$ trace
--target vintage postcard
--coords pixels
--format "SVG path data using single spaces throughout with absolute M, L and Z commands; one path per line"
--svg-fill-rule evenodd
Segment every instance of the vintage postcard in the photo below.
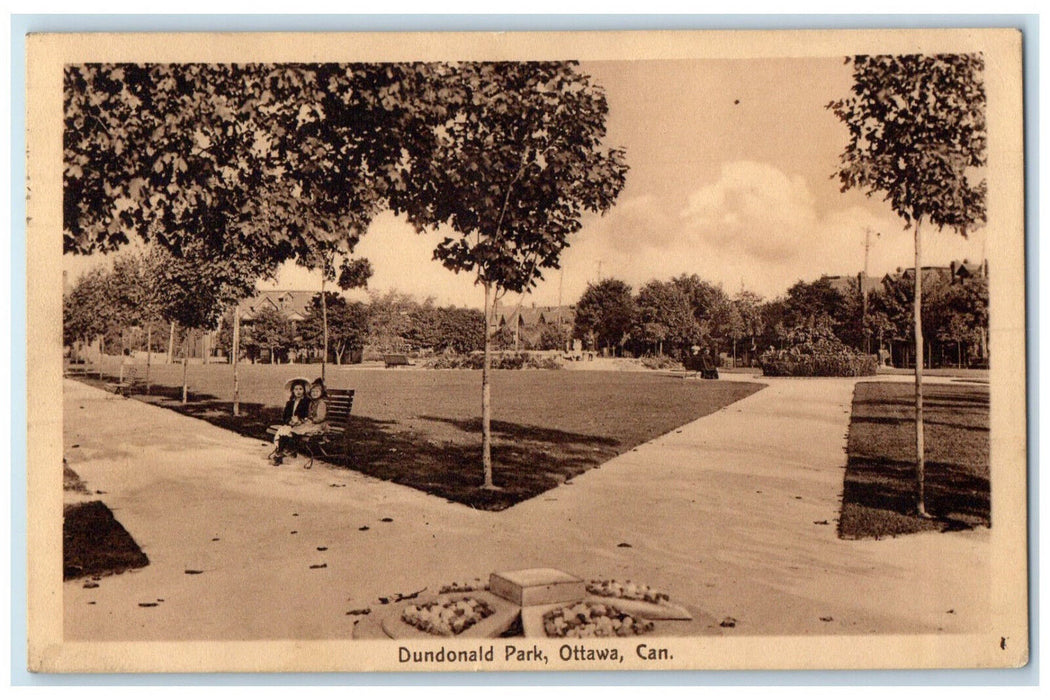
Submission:
M 36 672 L 356 671 L 1009 668 L 1028 663 L 1024 185 L 1021 36 L 1017 30 L 371 34 L 35 34 L 27 39 L 29 668 Z

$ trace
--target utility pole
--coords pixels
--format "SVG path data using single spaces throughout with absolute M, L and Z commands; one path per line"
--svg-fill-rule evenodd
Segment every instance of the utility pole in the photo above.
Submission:
M 864 256 L 864 264 L 862 276 L 859 282 L 859 288 L 862 298 L 862 328 L 867 318 L 868 292 L 866 288 L 866 279 L 868 278 L 869 262 L 869 252 L 872 245 L 871 237 L 873 232 L 877 238 L 881 235 L 870 227 L 865 227 Z M 865 332 L 866 353 L 870 355 L 870 338 L 867 332 Z

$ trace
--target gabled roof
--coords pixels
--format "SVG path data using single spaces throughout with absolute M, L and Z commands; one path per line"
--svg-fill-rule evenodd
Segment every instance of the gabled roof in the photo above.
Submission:
M 523 327 L 533 327 L 543 324 L 554 325 L 558 324 L 573 325 L 575 317 L 575 308 L 571 306 L 523 306 L 520 310 L 520 314 L 516 315 L 514 307 L 496 309 L 495 317 L 497 326 L 512 325 L 516 322 Z
M 923 277 L 922 278 L 923 282 L 937 278 L 943 281 L 951 282 L 952 276 L 952 271 L 950 267 L 944 266 L 922 266 Z M 882 281 L 894 281 L 900 279 L 912 279 L 914 275 L 914 268 L 908 268 L 902 270 L 898 268 L 896 272 L 885 275 Z
M 858 274 L 856 275 L 822 275 L 821 280 L 827 280 L 832 288 L 844 295 L 856 292 L 858 287 L 858 278 L 863 286 L 863 291 L 869 292 L 876 288 L 881 282 L 880 278 Z
M 242 301 L 239 306 L 240 313 L 243 320 L 250 320 L 261 311 L 266 308 L 277 310 L 290 320 L 301 321 L 308 315 L 312 300 L 320 292 L 311 290 L 273 290 L 271 291 L 261 292 L 249 299 Z
M 960 279 L 967 279 L 977 277 L 983 277 L 987 275 L 986 263 L 972 263 L 965 258 L 961 263 L 953 263 L 953 265 L 956 277 Z

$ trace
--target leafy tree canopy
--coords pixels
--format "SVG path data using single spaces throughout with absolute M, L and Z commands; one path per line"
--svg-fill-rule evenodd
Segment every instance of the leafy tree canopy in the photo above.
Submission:
M 589 284 L 577 304 L 574 325 L 574 333 L 577 337 L 586 338 L 592 334 L 600 347 L 614 347 L 622 345 L 629 333 L 634 320 L 636 309 L 631 287 L 625 281 L 609 278 L 595 283 Z
M 350 252 L 380 206 L 385 168 L 400 157 L 399 106 L 386 98 L 401 80 L 398 70 L 378 64 L 82 64 L 67 66 L 65 74 L 64 191 L 64 251 L 82 254 L 116 249 L 135 236 L 158 242 L 176 256 L 183 256 L 188 246 L 199 245 L 218 258 L 248 251 L 268 271 L 290 258 L 310 267 L 317 267 L 319 250 Z
M 534 286 L 545 268 L 556 268 L 561 251 L 568 245 L 568 237 L 580 229 L 583 212 L 603 212 L 610 208 L 624 185 L 627 168 L 622 150 L 602 148 L 608 107 L 603 91 L 570 62 L 512 62 L 504 63 L 428 64 L 419 68 L 414 86 L 423 109 L 411 142 L 416 148 L 403 171 L 404 185 L 391 191 L 390 200 L 395 211 L 404 212 L 420 231 L 449 226 L 455 233 L 440 241 L 433 255 L 452 271 L 473 271 L 478 281 L 504 291 L 522 292 Z
M 841 165 L 837 174 L 843 191 L 857 187 L 870 195 L 881 192 L 897 214 L 909 224 L 924 219 L 941 228 L 947 226 L 965 234 L 970 229 L 985 222 L 986 180 L 977 178 L 986 163 L 986 99 L 982 77 L 984 61 L 980 54 L 942 54 L 938 55 L 898 55 L 856 56 L 846 61 L 853 63 L 853 96 L 828 103 L 827 107 L 849 128 L 849 141 L 841 157 Z

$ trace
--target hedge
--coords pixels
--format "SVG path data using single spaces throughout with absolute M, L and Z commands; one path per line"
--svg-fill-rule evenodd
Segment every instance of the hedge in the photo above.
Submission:
M 561 369 L 562 365 L 558 358 L 552 355 L 527 353 L 494 353 L 491 359 L 491 368 L 496 369 Z M 484 357 L 482 353 L 440 355 L 427 360 L 424 366 L 433 369 L 472 369 L 479 370 L 483 368 Z
M 781 350 L 772 350 L 762 354 L 759 361 L 765 376 L 834 376 L 841 377 L 868 376 L 876 374 L 877 360 L 875 356 L 858 353 L 843 344 L 826 341 L 807 343 Z

